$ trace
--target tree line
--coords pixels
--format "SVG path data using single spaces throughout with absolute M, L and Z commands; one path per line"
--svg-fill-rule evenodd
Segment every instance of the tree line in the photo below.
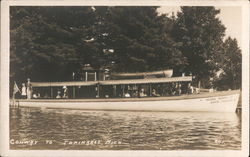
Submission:
M 168 69 L 174 69 L 174 75 L 180 77 L 181 73 L 192 74 L 195 78 L 194 83 L 202 82 L 202 87 L 208 88 L 213 87 L 220 89 L 237 89 L 241 88 L 241 51 L 238 45 L 237 40 L 230 37 L 224 40 L 225 36 L 225 27 L 217 16 L 221 11 L 212 7 L 182 7 L 176 16 L 172 15 L 160 14 L 155 6 L 140 7 L 134 6 L 114 6 L 110 7 L 106 6 L 89 7 L 85 6 L 63 7 L 48 6 L 44 7 L 40 6 L 12 6 L 10 9 L 10 84 L 14 81 L 18 81 L 22 82 L 29 78 L 33 81 L 64 81 L 71 80 L 72 76 L 72 72 L 78 71 L 84 64 L 89 64 L 96 69 L 103 69 L 107 68 L 114 72 L 141 72 Z

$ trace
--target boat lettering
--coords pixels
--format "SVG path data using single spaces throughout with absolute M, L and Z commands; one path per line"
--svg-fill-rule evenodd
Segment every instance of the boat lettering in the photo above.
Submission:
M 217 103 L 219 103 L 218 99 L 217 101 L 213 101 L 209 102 L 212 104 Z
M 231 98 L 227 96 L 224 96 L 217 98 L 221 100 Z
M 211 104 L 218 103 L 227 102 L 231 102 L 233 99 L 233 97 L 225 96 L 221 97 L 217 97 L 204 99 L 207 101 L 211 103 Z
M 217 99 L 215 98 L 208 98 L 205 100 L 209 101 L 213 101 Z

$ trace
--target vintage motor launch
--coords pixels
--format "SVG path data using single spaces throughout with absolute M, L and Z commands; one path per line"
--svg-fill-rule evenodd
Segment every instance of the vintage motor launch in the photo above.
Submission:
M 139 73 L 119 73 L 107 75 L 98 76 L 98 73 L 92 71 L 93 77 L 90 79 L 91 72 L 84 72 L 84 79 L 64 82 L 29 82 L 30 85 L 31 83 L 33 96 L 28 99 L 16 99 L 10 103 L 12 105 L 30 107 L 53 108 L 83 109 L 90 110 L 118 110 L 141 111 L 175 111 L 220 112 L 235 112 L 238 104 L 240 94 L 240 90 L 218 91 L 213 91 L 203 90 L 197 87 L 191 87 L 192 76 L 188 76 L 172 77 L 173 71 L 171 70 L 162 71 Z

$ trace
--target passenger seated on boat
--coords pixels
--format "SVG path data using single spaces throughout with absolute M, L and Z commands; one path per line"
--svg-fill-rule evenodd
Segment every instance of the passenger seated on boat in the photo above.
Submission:
M 37 93 L 37 98 L 40 98 L 41 96 L 41 95 L 38 91 Z
M 137 90 L 133 93 L 133 97 L 138 97 L 139 95 L 138 91 Z
M 46 99 L 49 98 L 48 93 L 45 93 L 44 97 L 42 97 Z
M 147 95 L 144 91 L 144 89 L 142 88 L 139 94 L 140 97 L 146 97 Z
M 200 92 L 199 88 L 197 87 L 195 87 L 194 90 L 196 94 L 199 94 Z
M 36 99 L 37 98 L 38 98 L 37 94 L 34 93 L 32 97 Z
M 171 94 L 172 95 L 176 95 L 176 91 L 174 89 Z
M 152 96 L 157 97 L 161 96 L 159 95 L 161 94 L 157 94 L 155 89 L 153 89 L 152 92 Z
M 124 96 L 126 97 L 124 98 L 128 98 L 131 97 L 129 93 L 127 91 Z
M 61 94 L 60 96 L 61 92 L 62 91 L 58 91 L 57 94 L 56 98 L 59 99 L 61 98 Z

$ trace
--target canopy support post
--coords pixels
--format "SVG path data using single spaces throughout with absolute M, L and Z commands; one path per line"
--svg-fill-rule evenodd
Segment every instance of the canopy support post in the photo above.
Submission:
M 125 85 L 121 85 L 122 89 L 122 97 L 124 97 L 124 93 L 126 92 L 124 92 L 125 88 Z
M 50 93 L 52 99 L 53 97 L 53 89 L 50 85 Z
M 75 98 L 75 86 L 73 86 L 73 98 Z
M 116 85 L 113 85 L 113 96 L 116 97 Z
M 97 84 L 97 93 L 96 97 L 99 98 L 100 96 L 100 86 L 101 85 Z
M 88 81 L 88 72 L 85 72 L 85 81 Z
M 149 84 L 149 93 L 150 91 L 149 96 L 152 96 L 152 84 Z

